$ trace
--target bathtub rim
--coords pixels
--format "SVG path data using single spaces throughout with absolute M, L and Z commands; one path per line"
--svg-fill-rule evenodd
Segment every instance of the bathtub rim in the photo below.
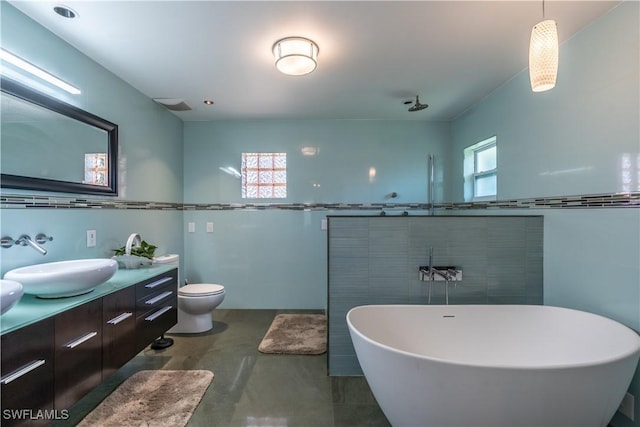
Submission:
M 619 362 L 634 356 L 640 359 L 640 333 L 618 321 L 602 315 L 582 310 L 557 306 L 547 305 L 533 305 L 529 304 L 523 305 L 498 305 L 494 304 L 482 305 L 475 305 L 473 306 L 492 307 L 542 307 L 556 309 L 563 311 L 579 312 L 604 319 L 607 321 L 616 323 L 619 326 L 625 328 L 636 336 L 636 349 L 624 352 L 614 357 L 603 358 L 596 361 L 538 365 L 499 364 L 474 363 L 457 361 L 438 357 L 428 356 L 421 354 L 398 349 L 374 340 L 368 337 L 355 327 L 351 321 L 350 316 L 352 312 L 360 308 L 391 307 L 465 307 L 465 305 L 434 305 L 412 304 L 367 304 L 354 307 L 347 312 L 346 319 L 350 333 L 354 332 L 361 338 L 369 343 L 383 348 L 394 353 L 429 361 L 463 367 L 469 367 L 502 370 L 555 370 L 578 369 L 597 366 L 601 366 Z

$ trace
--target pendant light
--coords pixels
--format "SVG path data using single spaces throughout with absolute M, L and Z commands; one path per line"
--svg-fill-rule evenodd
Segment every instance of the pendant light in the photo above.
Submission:
M 559 52 L 557 26 L 555 20 L 545 20 L 544 15 L 544 0 L 542 4 L 543 12 L 543 20 L 533 27 L 531 35 L 529 53 L 529 66 L 531 87 L 534 92 L 540 92 L 550 90 L 555 86 L 557 76 Z

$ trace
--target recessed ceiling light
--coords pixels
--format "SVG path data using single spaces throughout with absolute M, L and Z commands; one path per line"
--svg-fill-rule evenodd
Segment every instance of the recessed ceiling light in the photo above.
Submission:
M 79 15 L 74 10 L 66 6 L 65 6 L 60 5 L 53 8 L 54 12 L 63 17 L 66 18 L 72 19 L 77 17 Z
M 204 104 L 209 105 L 213 105 L 214 103 L 214 101 L 212 100 L 206 99 L 202 102 L 204 102 Z

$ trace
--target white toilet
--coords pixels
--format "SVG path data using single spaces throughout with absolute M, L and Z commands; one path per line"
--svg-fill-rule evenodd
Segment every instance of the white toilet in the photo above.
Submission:
M 221 304 L 225 296 L 225 290 L 224 286 L 217 284 L 188 284 L 178 288 L 178 321 L 176 325 L 167 331 L 167 333 L 197 333 L 209 331 L 213 328 L 213 317 L 212 312 L 217 306 Z M 179 265 L 179 260 L 178 255 L 173 254 L 155 258 L 153 263 Z
M 167 332 L 170 333 L 197 333 L 209 331 L 213 328 L 213 317 L 212 312 L 217 306 L 221 304 L 225 296 L 225 287 L 217 284 L 189 284 L 178 288 L 178 323 Z

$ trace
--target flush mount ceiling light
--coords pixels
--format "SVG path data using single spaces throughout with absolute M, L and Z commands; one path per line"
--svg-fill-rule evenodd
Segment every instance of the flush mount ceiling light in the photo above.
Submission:
M 81 93 L 80 89 L 66 82 L 37 66 L 0 47 L 0 59 L 5 62 L 43 80 L 60 88 L 72 94 L 77 95 Z M 2 74 L 9 76 L 10 71 L 2 67 Z M 17 78 L 21 77 L 16 75 Z M 15 72 L 11 74 L 16 74 Z
M 529 66 L 531 87 L 534 92 L 540 92 L 550 90 L 555 86 L 557 77 L 559 52 L 557 26 L 555 20 L 544 20 L 544 0 L 543 1 L 543 20 L 533 27 L 531 35 L 529 53 Z
M 310 73 L 316 69 L 319 49 L 316 43 L 309 39 L 301 37 L 287 37 L 275 42 L 272 49 L 275 59 L 276 68 L 281 72 L 288 75 L 305 75 Z

